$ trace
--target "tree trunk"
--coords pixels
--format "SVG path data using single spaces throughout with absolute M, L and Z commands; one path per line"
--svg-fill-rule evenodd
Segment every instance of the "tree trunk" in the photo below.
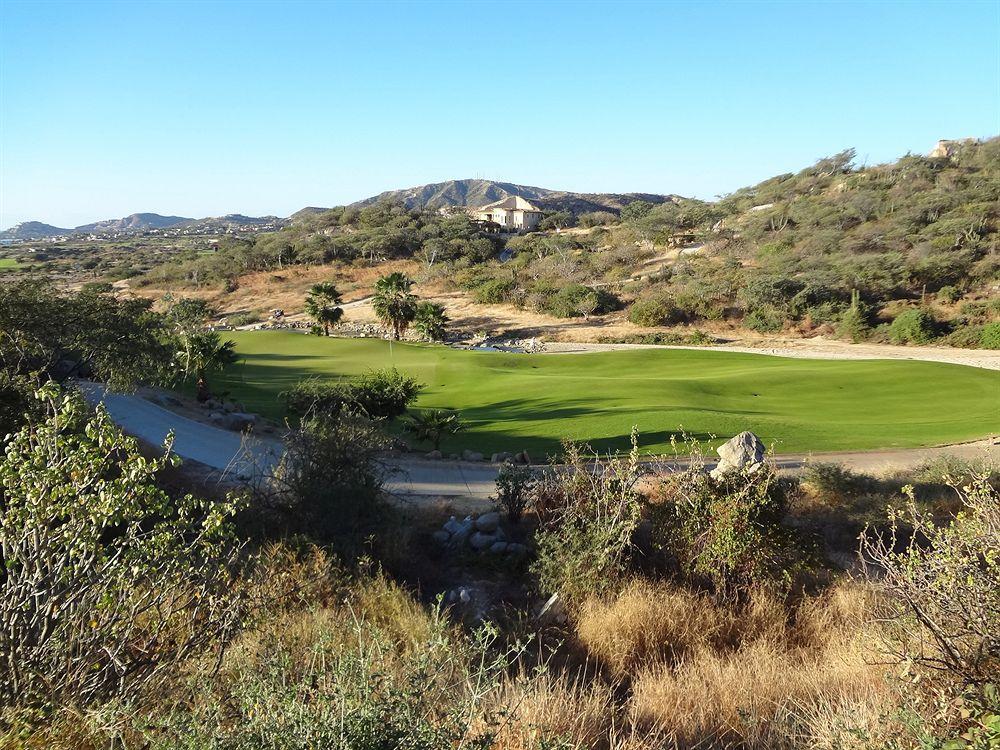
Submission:
M 196 386 L 197 391 L 196 396 L 197 401 L 202 403 L 208 400 L 211 395 L 206 381 L 202 373 L 198 378 Z

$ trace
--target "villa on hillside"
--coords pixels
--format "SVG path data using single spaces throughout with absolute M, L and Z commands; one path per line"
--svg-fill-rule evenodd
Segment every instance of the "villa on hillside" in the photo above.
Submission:
M 496 231 L 505 232 L 515 232 L 530 231 L 537 228 L 543 217 L 543 212 L 538 208 L 526 200 L 518 196 L 510 196 L 499 201 L 471 210 L 473 218 Z

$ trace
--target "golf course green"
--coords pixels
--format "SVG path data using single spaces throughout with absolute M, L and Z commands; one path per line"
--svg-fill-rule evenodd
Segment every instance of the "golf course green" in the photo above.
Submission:
M 971 440 L 1000 432 L 1000 372 L 942 363 L 899 360 L 810 360 L 707 350 L 650 349 L 578 354 L 522 354 L 464 351 L 437 345 L 391 343 L 372 339 L 337 339 L 282 332 L 235 332 L 227 334 L 236 344 L 240 362 L 212 380 L 213 387 L 244 403 L 248 409 L 278 419 L 285 413 L 280 393 L 306 376 L 350 377 L 371 369 L 395 367 L 425 384 L 415 408 L 445 408 L 458 410 L 469 428 L 442 447 L 448 452 L 467 447 L 482 452 L 526 450 L 540 456 L 556 452 L 563 437 L 587 442 L 599 450 L 626 447 L 631 426 L 637 426 L 644 451 L 669 452 L 671 436 L 685 432 L 713 445 L 750 428 L 779 453 L 927 446 Z

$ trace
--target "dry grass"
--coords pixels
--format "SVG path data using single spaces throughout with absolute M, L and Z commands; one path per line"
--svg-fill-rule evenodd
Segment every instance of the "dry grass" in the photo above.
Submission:
M 666 663 L 646 666 L 634 678 L 630 711 L 637 725 L 655 727 L 683 746 L 704 743 L 751 748 L 812 747 L 813 718 L 820 714 L 837 714 L 839 706 L 871 705 L 884 689 L 884 672 L 870 663 L 871 646 L 859 623 L 867 598 L 860 587 L 842 585 L 821 598 L 805 600 L 786 625 L 787 615 L 765 598 L 763 604 L 751 605 L 746 617 L 735 616 L 727 625 L 740 644 L 731 650 L 702 645 L 676 666 Z
M 673 664 L 695 650 L 709 645 L 716 641 L 724 625 L 718 609 L 708 597 L 667 585 L 638 580 L 633 582 L 618 595 L 610 600 L 590 600 L 584 603 L 576 623 L 576 635 L 589 654 L 616 676 L 622 677 L 642 667 L 661 662 Z

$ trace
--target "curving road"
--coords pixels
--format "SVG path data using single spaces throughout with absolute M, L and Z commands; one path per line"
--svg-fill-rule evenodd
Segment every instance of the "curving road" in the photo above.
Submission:
M 179 415 L 138 396 L 109 392 L 97 383 L 78 383 L 90 403 L 103 402 L 111 418 L 127 432 L 153 445 L 160 445 L 171 431 L 175 434 L 173 448 L 177 455 L 239 478 L 245 478 L 256 472 L 273 466 L 282 449 L 281 441 L 264 438 L 251 438 Z M 431 461 L 426 459 L 394 456 L 385 461 L 388 472 L 386 488 L 395 495 L 484 498 L 494 494 L 498 467 L 490 464 L 453 461 Z M 780 470 L 794 472 L 810 462 L 838 463 L 856 471 L 874 472 L 905 469 L 943 455 L 953 455 L 968 458 L 988 457 L 1000 462 L 1000 443 L 993 438 L 969 443 L 939 447 L 851 452 L 781 455 L 774 458 Z M 687 462 L 683 459 L 655 461 L 650 466 L 655 469 L 678 468 Z

